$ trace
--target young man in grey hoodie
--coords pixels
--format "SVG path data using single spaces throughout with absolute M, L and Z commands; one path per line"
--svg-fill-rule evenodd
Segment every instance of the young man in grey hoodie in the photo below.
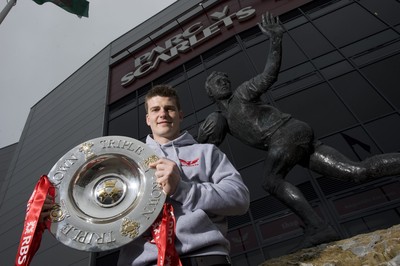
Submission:
M 167 202 L 173 206 L 176 220 L 175 241 L 175 247 L 184 266 L 189 265 L 230 265 L 229 254 L 229 242 L 226 237 L 227 229 L 226 216 L 241 215 L 247 211 L 249 206 L 249 192 L 240 175 L 227 158 L 217 147 L 211 144 L 198 144 L 188 132 L 180 133 L 180 126 L 183 116 L 178 97 L 175 90 L 171 87 L 166 85 L 158 85 L 151 89 L 145 98 L 146 122 L 153 134 L 147 136 L 146 143 L 161 159 L 150 165 L 155 171 L 158 183 L 162 186 L 167 195 Z M 156 245 L 151 243 L 146 234 L 121 248 L 118 265 L 122 266 L 129 265 L 156 265 L 158 251 Z

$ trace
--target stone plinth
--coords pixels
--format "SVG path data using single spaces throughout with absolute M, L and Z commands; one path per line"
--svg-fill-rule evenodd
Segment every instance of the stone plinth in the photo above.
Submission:
M 269 260 L 260 265 L 261 266 L 323 266 L 396 266 L 400 265 L 400 225 L 396 225 L 388 229 L 375 231 L 370 233 L 358 235 L 351 238 L 320 245 L 315 247 L 304 249 L 291 254 Z

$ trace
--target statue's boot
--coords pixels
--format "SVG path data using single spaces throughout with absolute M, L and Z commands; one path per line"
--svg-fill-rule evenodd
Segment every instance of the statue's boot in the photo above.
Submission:
M 340 237 L 336 231 L 331 225 L 327 224 L 323 224 L 321 227 L 315 228 L 306 228 L 304 231 L 304 235 L 302 240 L 298 246 L 297 245 L 297 249 L 301 249 L 316 246 L 325 243 L 327 243 L 341 239 L 340 238 Z

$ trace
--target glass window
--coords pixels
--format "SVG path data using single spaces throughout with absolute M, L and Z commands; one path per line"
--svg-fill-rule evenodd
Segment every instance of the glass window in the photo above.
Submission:
M 400 152 L 400 144 L 399 140 L 400 132 L 400 116 L 397 114 L 393 114 L 393 115 L 383 118 L 365 125 L 368 131 L 374 139 L 383 150 L 384 153 L 391 152 Z
M 279 262 L 278 265 L 281 262 L 278 257 L 291 253 L 298 248 L 298 246 L 305 240 L 301 237 L 296 237 L 285 241 L 285 240 L 278 242 L 277 243 L 263 248 L 264 253 L 267 258 L 278 258 L 276 259 L 272 260 L 275 261 Z M 296 236 L 295 234 L 290 235 L 293 236 L 291 237 Z M 297 234 L 297 236 L 299 236 L 299 234 Z
M 291 82 L 289 82 L 283 86 L 279 86 L 278 88 L 272 90 L 272 94 L 274 99 L 278 99 L 293 93 L 294 92 L 301 90 L 311 85 L 316 84 L 321 81 L 320 75 L 319 75 L 315 73 L 310 73 L 300 77 L 299 77 Z M 289 71 L 292 73 L 294 72 Z
M 215 104 L 214 104 L 207 106 L 207 107 L 200 110 L 196 112 L 196 116 L 197 116 L 199 122 L 200 122 L 204 121 L 207 116 L 213 112 L 217 110 L 217 108 Z
M 343 61 L 337 63 L 326 67 L 320 70 L 325 79 L 330 79 L 336 77 L 345 73 L 353 70 L 353 68 L 348 61 L 343 60 Z
M 254 249 L 258 247 L 256 235 L 252 225 L 248 225 L 237 229 L 233 230 L 228 233 L 228 238 L 231 244 L 231 250 L 230 254 L 233 255 L 233 254 L 242 252 L 242 251 Z
M 274 85 L 274 86 L 278 86 L 282 84 L 287 84 L 290 82 L 298 82 L 303 76 L 304 78 L 307 76 L 314 72 L 315 72 L 315 68 L 313 66 L 310 62 L 306 62 L 304 63 L 296 66 L 296 67 L 285 70 L 280 72 L 278 76 L 278 79 Z M 284 89 L 286 90 L 284 91 L 290 91 L 288 90 Z M 296 91 L 294 90 L 289 90 L 292 91 Z
M 392 111 L 392 109 L 374 89 L 356 72 L 351 72 L 351 73 L 341 76 L 331 81 L 339 95 L 343 98 L 345 102 L 359 118 L 363 121 L 369 120 L 377 117 Z
M 258 265 L 262 264 L 265 260 L 263 256 L 260 251 L 256 250 L 256 251 L 249 252 L 239 256 L 233 257 L 232 258 L 232 265 L 239 266 L 249 266 Z
M 234 137 L 229 136 L 229 144 L 234 157 L 234 160 L 236 165 L 235 166 L 240 169 L 256 161 L 265 159 L 266 153 L 264 150 L 257 149 L 243 143 Z M 259 175 L 261 176 L 261 172 Z
M 361 70 L 366 76 L 388 100 L 398 108 L 400 108 L 400 92 L 399 88 L 400 80 L 399 69 L 400 71 L 400 53 L 389 58 L 385 59 L 363 68 Z
M 139 138 L 143 138 L 147 136 L 147 135 L 151 133 L 151 130 L 149 126 L 147 125 L 146 120 L 146 113 L 145 106 L 146 105 L 142 104 L 138 106 L 139 112 L 138 118 L 134 121 L 131 122 L 133 123 L 137 123 L 139 128 Z
M 399 23 L 400 23 L 400 6 L 399 1 L 393 0 L 386 0 L 384 5 L 378 1 L 374 0 L 361 0 L 360 3 L 367 7 L 369 10 L 371 12 L 383 20 L 391 25 L 395 25 Z
M 341 47 L 384 29 L 384 24 L 375 18 L 374 16 L 355 4 L 351 4 L 336 11 L 314 20 L 315 24 L 330 41 L 337 46 Z
M 138 127 L 137 122 L 136 124 L 138 114 L 137 109 L 138 108 L 135 108 L 131 110 L 122 115 L 117 117 L 110 121 L 109 120 L 108 131 L 108 135 L 120 135 L 130 137 L 137 139 L 138 137 Z
M 277 214 L 277 212 L 286 211 L 288 210 L 288 207 L 281 202 L 276 198 L 272 196 L 269 196 L 262 198 L 255 201 L 252 201 L 250 205 L 250 209 L 252 216 L 254 220 L 263 219 L 272 214 Z
M 309 3 L 301 7 L 302 11 L 312 18 L 315 18 L 326 14 L 336 10 L 345 5 L 350 1 L 346 0 L 334 0 L 336 1 L 328 0 L 319 0 L 317 1 L 312 1 Z
M 262 39 L 265 38 L 265 34 L 263 37 L 263 34 L 258 26 L 255 26 L 243 32 L 239 33 L 239 35 L 243 42 L 247 43 L 252 43 L 258 40 L 259 41 L 261 37 Z
M 194 114 L 190 114 L 192 115 L 187 116 L 186 115 L 182 121 L 180 126 L 182 131 L 185 130 L 190 130 L 192 128 L 197 126 L 197 120 Z
M 235 36 L 210 49 L 204 53 L 202 55 L 203 61 L 204 59 L 205 64 L 209 66 L 213 64 L 220 59 L 217 58 L 222 55 L 222 56 L 229 51 L 236 51 L 240 49 L 235 37 Z
M 283 23 L 286 30 L 289 30 L 302 24 L 307 22 L 308 21 L 302 14 L 299 9 L 295 9 L 291 11 L 290 11 L 279 16 L 280 21 Z
M 207 95 L 205 88 L 206 74 L 207 73 L 203 72 L 199 74 L 188 79 L 188 83 L 190 88 L 192 99 L 194 104 L 194 107 L 196 111 L 212 103 L 212 102 L 211 98 Z
M 252 61 L 252 63 L 255 67 L 257 72 L 258 73 L 262 72 L 265 66 L 267 58 L 269 47 L 269 40 L 267 40 L 259 43 L 248 48 L 246 50 L 248 54 Z
M 354 215 L 360 212 L 365 211 L 370 211 L 374 207 L 382 206 L 382 204 L 386 203 L 387 199 L 382 191 L 378 187 L 370 190 L 359 193 L 355 193 L 345 197 L 338 199 L 334 200 L 333 203 L 337 212 L 339 216 L 345 217 L 349 215 Z
M 393 43 L 388 43 L 379 47 L 375 47 L 366 53 L 360 55 L 355 57 L 353 57 L 353 60 L 357 66 L 362 66 L 366 64 L 388 56 L 394 53 L 398 52 L 400 46 L 400 42 L 395 42 Z
M 307 60 L 306 56 L 305 56 L 294 42 L 285 33 L 282 42 L 282 58 L 281 71 L 289 68 L 299 64 Z M 262 72 L 265 66 L 268 54 L 269 48 L 269 40 L 265 41 L 257 44 L 251 47 L 247 48 L 247 52 L 252 61 L 253 64 L 256 68 L 256 72 Z
M 400 199 L 400 182 L 396 181 L 396 182 L 388 184 L 381 187 L 387 197 L 388 197 L 389 201 L 395 201 Z
M 313 62 L 317 68 L 322 68 L 335 63 L 339 61 L 343 60 L 343 56 L 337 51 L 336 50 L 326 54 L 314 59 Z
M 183 66 L 182 65 L 178 67 L 167 73 L 153 81 L 153 86 L 161 84 L 170 84 L 173 80 L 182 79 L 184 78 Z
M 245 81 L 251 78 L 256 74 L 252 71 L 252 67 L 250 66 L 249 61 L 246 57 L 243 52 L 238 52 L 208 69 L 207 72 L 210 73 L 214 71 L 224 72 L 227 73 L 231 82 L 232 89 L 234 89 Z
M 397 33 L 390 29 L 370 36 L 364 39 L 360 40 L 345 47 L 341 49 L 341 50 L 345 56 L 350 57 L 356 56 L 360 54 L 363 55 L 367 52 L 369 53 L 369 52 L 377 49 L 378 47 L 380 50 L 385 43 L 389 43 L 396 39 L 399 35 Z
M 352 236 L 369 232 L 369 230 L 363 219 L 356 219 L 342 224 L 342 226 L 347 232 L 349 237 Z
M 198 57 L 197 57 L 186 63 L 185 62 L 186 77 L 190 78 L 191 77 L 203 71 L 204 71 L 204 67 L 202 63 L 201 58 L 199 55 Z
M 370 231 L 372 231 L 389 228 L 391 226 L 399 224 L 400 220 L 399 216 L 396 212 L 395 210 L 389 210 L 387 211 L 378 213 L 364 217 L 364 220 L 368 227 Z
M 289 33 L 301 47 L 308 56 L 308 57 L 313 58 L 319 56 L 328 52 L 333 49 L 332 45 L 313 27 L 311 23 L 308 23 L 291 30 Z
M 285 33 L 283 37 L 282 44 L 282 59 L 281 70 L 284 70 L 294 66 L 302 63 L 307 60 L 307 58 L 304 54 L 288 35 Z
M 333 135 L 326 138 L 320 140 L 325 144 L 331 146 L 351 160 L 356 161 L 363 160 L 373 155 L 381 153 L 374 143 L 374 141 L 368 136 L 363 128 L 359 127 L 356 127 L 349 130 L 344 131 L 338 134 Z
M 304 168 L 301 166 L 298 165 L 294 166 L 290 172 L 286 175 L 285 180 L 289 182 L 294 185 L 298 185 L 306 182 L 310 180 L 310 175 L 308 171 Z
M 269 242 L 269 243 L 278 241 L 286 235 L 296 233 L 302 232 L 300 226 L 304 225 L 302 220 L 295 214 L 291 213 L 292 214 L 284 215 L 276 219 L 272 219 L 267 222 L 259 222 L 259 228 L 263 242 Z
M 338 98 L 332 91 L 326 83 L 324 83 L 306 90 L 296 93 L 290 96 L 277 101 L 278 108 L 285 112 L 293 115 L 293 116 L 310 124 L 314 131 L 317 137 L 321 137 L 324 135 L 352 125 L 356 122 L 353 116 L 349 112 Z
M 319 187 L 322 189 L 323 193 L 327 196 L 337 193 L 341 193 L 341 192 L 354 187 L 358 186 L 360 185 L 353 182 L 347 181 L 343 181 L 330 177 L 324 176 L 317 179 Z M 329 211 L 332 212 L 332 210 Z
M 250 192 L 251 201 L 263 198 L 267 195 L 267 192 L 263 189 L 262 185 L 264 181 L 265 177 L 264 176 L 264 161 L 258 163 L 245 168 L 240 170 L 243 180 Z
M 185 116 L 188 115 L 192 114 L 194 112 L 194 108 L 190 91 L 189 87 L 187 82 L 184 82 L 177 85 L 174 87 L 176 88 L 180 101 L 181 108 Z

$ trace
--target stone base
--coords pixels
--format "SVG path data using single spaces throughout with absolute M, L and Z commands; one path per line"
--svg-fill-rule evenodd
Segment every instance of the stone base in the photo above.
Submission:
M 388 229 L 380 230 L 374 232 L 358 235 L 351 238 L 320 245 L 310 248 L 305 249 L 277 258 L 270 259 L 259 266 L 262 266 L 324 266 L 395 266 L 400 265 L 400 225 L 396 225 Z

